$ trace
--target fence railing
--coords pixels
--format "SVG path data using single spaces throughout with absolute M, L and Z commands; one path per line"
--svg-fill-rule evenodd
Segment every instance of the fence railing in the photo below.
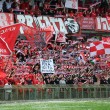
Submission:
M 0 87 L 0 99 L 1 101 L 6 100 L 29 100 L 46 99 L 68 99 L 85 98 L 109 98 L 110 96 L 110 85 L 85 85 L 81 86 L 75 85 L 65 85 L 67 86 L 63 85 L 62 86 L 60 85 L 42 85 L 44 86 L 38 85 L 28 85 L 24 86 L 12 86 L 12 89 L 9 88 L 5 89 L 4 87 Z M 9 91 L 7 93 L 7 90 L 11 90 Z

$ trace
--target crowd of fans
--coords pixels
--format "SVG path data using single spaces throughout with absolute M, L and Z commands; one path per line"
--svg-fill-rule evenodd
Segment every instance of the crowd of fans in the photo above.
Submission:
M 39 48 L 39 46 L 32 46 L 29 41 L 22 39 L 18 38 L 16 42 L 15 47 L 13 51 L 13 55 L 9 57 L 2 57 L 2 55 L 0 60 L 1 64 L 1 70 L 2 70 L 7 74 L 7 78 L 1 78 L 0 81 L 0 85 L 4 85 L 7 81 L 11 82 L 11 84 L 18 85 L 47 84 L 110 84 L 110 55 L 106 55 L 100 56 L 90 57 L 89 52 L 89 43 L 90 43 L 89 39 L 84 40 L 86 39 L 69 40 L 65 43 L 56 43 L 58 42 L 52 43 L 51 42 L 45 47 L 47 48 Z M 106 2 L 102 2 L 97 5 L 93 7 L 89 7 L 85 5 L 84 4 L 84 8 L 77 10 L 71 9 L 67 9 L 64 7 L 65 1 L 66 0 L 14 0 L 8 1 L 10 0 L 0 0 L 0 6 L 1 12 L 5 12 L 19 14 L 30 14 L 33 16 L 46 15 L 62 17 L 68 16 L 71 17 L 92 17 L 101 16 L 105 17 L 110 16 L 109 4 L 105 1 Z M 55 73 L 48 73 L 50 74 L 44 73 L 42 74 L 40 71 L 40 60 L 41 58 L 46 59 L 52 58 L 54 62 L 55 69 Z M 85 57 L 85 63 L 79 54 L 83 53 Z M 100 2 L 100 0 L 94 1 L 96 0 L 94 0 L 90 3 L 93 3 Z M 98 58 L 97 62 L 93 63 L 92 61 L 97 58 Z
M 14 49 L 13 54 L 11 57 L 4 57 L 6 58 L 1 57 L 2 63 L 1 69 L 5 71 L 7 75 L 7 76 L 4 80 L 2 79 L 1 78 L 0 83 L 1 85 L 6 83 L 6 81 L 10 81 L 12 84 L 17 85 L 21 85 L 44 84 L 80 84 L 78 83 L 87 84 L 109 84 L 110 82 L 110 75 L 109 77 L 110 71 L 110 65 L 108 61 L 110 60 L 110 56 L 109 55 L 105 56 L 106 55 L 102 56 L 90 57 L 89 54 L 89 50 L 87 47 L 87 42 L 81 41 L 77 41 L 72 42 L 68 41 L 68 43 L 64 44 L 51 44 L 47 45 L 47 48 L 41 50 L 38 46 L 34 47 L 28 43 L 30 42 L 26 40 L 20 40 L 18 39 Z M 54 75 L 53 73 L 43 73 L 43 75 L 40 71 L 40 60 L 41 58 L 46 60 L 50 58 L 52 58 L 54 62 L 55 71 Z M 84 62 L 80 55 L 82 53 L 84 53 L 86 59 Z M 98 59 L 97 62 L 92 63 L 92 61 L 97 58 Z
M 33 16 L 46 15 L 52 16 L 65 17 L 67 16 L 72 17 L 84 17 L 82 16 L 91 17 L 101 16 L 103 17 L 110 16 L 110 14 L 109 1 L 107 0 L 78 0 L 79 5 L 79 9 L 78 10 L 74 9 L 65 8 L 65 0 L 0 0 L 0 8 L 1 12 L 20 14 L 29 14 Z M 98 3 L 96 2 L 100 2 L 100 3 L 94 6 L 91 5 L 96 3 Z

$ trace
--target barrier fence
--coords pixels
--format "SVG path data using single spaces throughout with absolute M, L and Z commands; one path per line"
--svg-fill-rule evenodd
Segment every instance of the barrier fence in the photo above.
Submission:
M 110 85 L 86 85 L 82 86 L 74 85 L 65 85 L 67 86 L 63 85 L 62 86 L 60 85 L 42 85 L 44 86 L 36 85 L 28 85 L 24 86 L 12 86 L 12 88 L 9 88 L 5 89 L 4 87 L 0 87 L 0 99 L 1 101 L 8 100 L 30 100 L 47 99 L 68 99 L 85 98 L 109 98 L 110 96 Z

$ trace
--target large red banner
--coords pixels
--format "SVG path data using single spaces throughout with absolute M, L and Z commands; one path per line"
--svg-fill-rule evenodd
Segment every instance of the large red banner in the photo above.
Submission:
M 0 28 L 5 27 L 11 25 L 15 24 L 14 23 L 14 18 L 13 14 L 9 13 L 0 13 Z
M 84 17 L 77 21 L 77 19 L 75 22 L 75 19 L 69 18 L 65 19 L 53 17 L 45 16 L 32 17 L 31 15 L 16 15 L 16 22 L 19 23 L 23 23 L 27 25 L 28 26 L 32 27 L 36 29 L 36 27 L 43 28 L 45 28 L 49 26 L 53 26 L 54 30 L 54 34 L 60 32 L 64 32 L 66 34 L 70 34 L 70 33 L 75 35 L 79 34 L 81 30 L 80 29 L 92 30 L 99 31 L 108 31 L 109 33 L 110 29 L 110 17 L 103 18 L 101 17 L 91 18 L 93 17 Z M 13 25 L 14 23 L 14 15 L 10 13 L 0 13 L 0 28 L 7 27 L 5 26 Z
M 8 26 L 0 29 L 0 55 L 2 56 L 11 55 L 13 50 L 16 39 L 19 33 L 19 31 L 21 24 L 16 24 L 14 25 Z

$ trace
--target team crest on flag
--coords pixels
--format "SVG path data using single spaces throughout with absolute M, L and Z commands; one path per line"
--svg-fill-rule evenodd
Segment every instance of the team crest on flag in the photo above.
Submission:
M 80 30 L 80 24 L 79 26 L 78 22 L 75 21 L 75 20 L 71 18 L 67 18 L 65 21 L 65 26 L 67 26 L 67 29 L 68 33 L 78 33 Z
M 65 5 L 66 8 L 78 9 L 78 0 L 66 0 Z

